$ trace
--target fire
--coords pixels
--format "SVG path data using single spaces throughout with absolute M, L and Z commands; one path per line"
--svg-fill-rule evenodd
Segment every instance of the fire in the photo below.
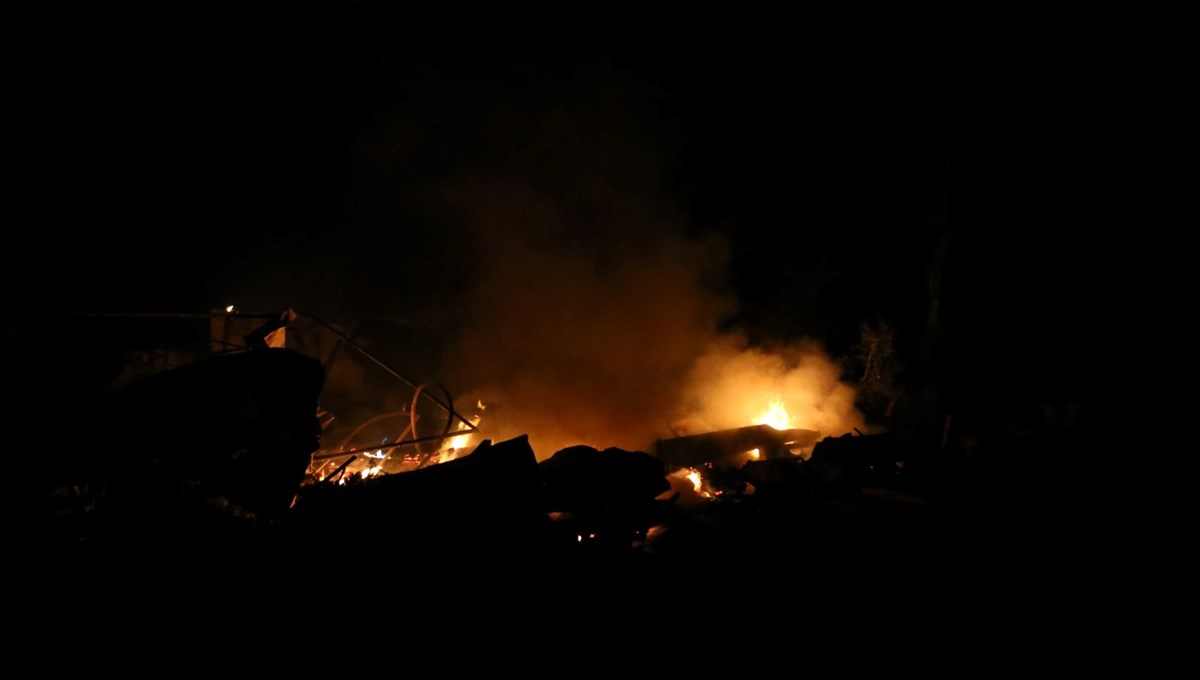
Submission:
M 225 310 L 227 313 L 231 313 L 235 311 L 235 306 L 231 304 L 231 305 L 226 306 Z
M 377 465 L 375 466 L 361 469 L 359 472 L 361 479 L 367 479 L 371 477 L 376 476 L 382 473 L 382 465 Z M 345 478 L 344 475 L 340 483 L 345 485 Z
M 457 435 L 448 439 L 446 449 L 456 450 L 466 448 L 474 432 L 467 432 L 464 434 Z M 468 425 L 465 423 L 460 423 L 456 431 L 461 432 L 468 430 Z M 471 419 L 471 425 L 477 426 L 481 418 L 478 417 Z
M 469 430 L 468 424 L 460 422 L 456 431 L 465 433 L 448 438 L 443 448 L 430 460 L 430 464 L 437 464 L 447 462 L 456 459 L 468 446 L 474 433 Z M 483 417 L 478 414 L 470 420 L 471 425 L 477 426 Z M 483 403 L 479 401 L 479 408 L 484 408 Z
M 855 388 L 841 380 L 841 367 L 817 346 L 804 344 L 771 351 L 729 343 L 714 347 L 696 362 L 686 392 L 686 407 L 681 407 L 680 419 L 688 433 L 729 429 L 753 425 L 782 430 L 805 429 L 819 432 L 826 436 L 838 436 L 864 427 L 864 418 L 855 405 Z
M 694 468 L 681 468 L 669 474 L 669 477 L 690 484 L 695 494 L 704 498 L 712 498 L 713 494 L 705 488 L 705 482 L 699 470 Z
M 387 446 L 375 450 L 359 453 L 347 459 L 330 458 L 318 459 L 310 465 L 309 474 L 317 479 L 332 478 L 337 475 L 336 483 L 343 486 L 351 481 L 413 470 L 420 467 L 452 461 L 466 453 L 476 432 L 470 430 L 471 426 L 478 426 L 483 417 L 480 412 L 468 420 L 470 425 L 461 421 L 453 434 L 445 439 L 441 447 L 430 455 L 422 453 L 418 448 Z M 344 471 L 325 472 L 338 467 L 339 462 L 345 467 Z M 486 408 L 481 400 L 477 405 L 480 410 Z M 384 437 L 380 444 L 387 445 L 389 437 Z
M 772 399 L 768 410 L 761 415 L 756 420 L 756 424 L 763 424 L 768 425 L 777 430 L 785 430 L 792 427 L 791 420 L 782 400 L 778 399 Z

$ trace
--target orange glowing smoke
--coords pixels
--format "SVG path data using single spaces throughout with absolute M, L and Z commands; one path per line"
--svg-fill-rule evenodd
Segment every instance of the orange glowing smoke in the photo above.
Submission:
M 682 429 L 690 433 L 707 432 L 759 424 L 766 424 L 780 430 L 795 428 L 815 430 L 826 436 L 839 436 L 865 427 L 864 418 L 854 404 L 855 390 L 842 381 L 839 367 L 814 343 L 800 343 L 771 351 L 765 349 L 745 346 L 744 340 L 731 336 L 714 345 L 695 362 L 678 421 Z

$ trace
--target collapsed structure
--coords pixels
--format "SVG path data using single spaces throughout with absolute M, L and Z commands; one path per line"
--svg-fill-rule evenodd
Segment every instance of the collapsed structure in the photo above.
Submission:
M 822 439 L 818 431 L 754 425 L 658 440 L 654 452 L 572 446 L 538 460 L 526 437 L 464 444 L 464 434 L 480 436 L 479 421 L 459 414 L 448 391 L 435 384 L 411 382 L 337 328 L 316 320 L 337 341 L 324 360 L 287 347 L 287 330 L 301 315 L 290 309 L 279 315 L 254 315 L 243 345 L 228 349 L 236 315 L 215 313 L 211 324 L 215 353 L 133 379 L 106 395 L 84 429 L 104 433 L 105 448 L 78 448 L 62 458 L 44 488 L 43 538 L 64 544 L 125 548 L 149 542 L 175 544 L 263 541 L 301 551 L 317 545 L 406 547 L 412 553 L 450 555 L 469 553 L 545 555 L 665 553 L 696 548 L 697 534 L 683 530 L 698 517 L 727 513 L 718 523 L 742 522 L 745 508 L 784 510 L 780 518 L 816 517 L 832 501 L 844 501 L 869 488 L 892 488 L 892 502 L 913 488 L 906 474 L 915 452 L 880 434 Z M 410 391 L 405 408 L 369 414 L 342 425 L 323 400 L 331 356 L 349 346 Z M 930 507 L 910 494 L 903 501 L 909 507 Z

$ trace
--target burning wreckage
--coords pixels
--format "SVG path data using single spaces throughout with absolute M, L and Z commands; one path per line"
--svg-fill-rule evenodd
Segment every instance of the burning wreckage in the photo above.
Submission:
M 140 352 L 138 366 L 106 374 L 106 389 L 93 395 L 77 430 L 93 442 L 101 432 L 106 445 L 72 446 L 55 455 L 34 502 L 38 539 L 55 547 L 122 550 L 147 545 L 269 545 L 296 552 L 335 545 L 340 549 L 423 554 L 514 554 L 540 557 L 689 555 L 722 550 L 751 554 L 767 549 L 786 552 L 820 535 L 829 517 L 853 517 L 848 501 L 870 497 L 913 513 L 932 507 L 913 480 L 921 461 L 887 435 L 852 435 L 822 438 L 818 431 L 757 425 L 660 439 L 652 452 L 572 446 L 539 461 L 525 436 L 496 442 L 485 438 L 480 413 L 463 416 L 444 387 L 413 383 L 358 343 L 347 330 L 289 309 L 279 315 L 242 315 L 230 309 L 205 315 L 162 315 L 207 326 L 204 350 L 191 354 Z M 355 410 L 351 402 L 326 391 L 328 375 L 348 352 L 393 378 L 405 398 L 380 411 Z

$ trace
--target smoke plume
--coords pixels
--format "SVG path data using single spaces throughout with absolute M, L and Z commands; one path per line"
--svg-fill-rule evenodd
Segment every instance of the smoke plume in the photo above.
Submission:
M 540 459 L 575 444 L 651 451 L 657 438 L 671 436 L 682 417 L 696 429 L 749 425 L 775 398 L 784 400 L 796 426 L 836 434 L 855 424 L 852 392 L 838 382 L 832 363 L 810 344 L 777 355 L 749 347 L 727 331 L 739 308 L 729 276 L 732 235 L 698 227 L 680 186 L 680 164 L 704 151 L 703 134 L 679 130 L 661 93 L 604 65 L 584 65 L 554 72 L 531 67 L 475 79 L 418 69 L 406 76 L 400 96 L 365 120 L 354 144 L 352 178 L 334 211 L 348 220 L 335 228 L 263 233 L 274 256 L 265 262 L 257 242 L 243 247 L 246 257 L 229 257 L 231 278 L 241 284 L 230 299 L 245 307 L 272 309 L 285 294 L 305 309 L 354 324 L 356 338 L 417 382 L 435 381 L 448 386 L 460 411 L 470 416 L 478 399 L 486 405 L 480 427 L 484 436 L 498 441 L 525 434 Z M 394 379 L 368 390 L 360 376 L 347 374 L 341 359 L 325 391 L 361 398 L 398 388 Z
M 795 411 L 793 426 L 839 434 L 860 423 L 853 404 L 853 391 L 838 381 L 836 366 L 811 343 L 775 355 L 751 348 L 720 330 L 736 311 L 736 299 L 725 278 L 729 253 L 724 236 L 695 229 L 663 188 L 663 167 L 652 143 L 654 122 L 627 84 L 607 88 L 602 78 L 568 105 L 522 111 L 488 126 L 511 153 L 488 168 L 439 184 L 434 191 L 440 212 L 464 228 L 470 252 L 463 291 L 452 306 L 458 322 L 454 340 L 447 344 L 442 371 L 462 392 L 463 402 L 483 401 L 488 407 L 481 426 L 485 435 L 498 441 L 526 433 L 540 459 L 573 444 L 651 451 L 656 438 L 669 437 L 680 415 L 716 429 L 752 424 L 774 397 Z

